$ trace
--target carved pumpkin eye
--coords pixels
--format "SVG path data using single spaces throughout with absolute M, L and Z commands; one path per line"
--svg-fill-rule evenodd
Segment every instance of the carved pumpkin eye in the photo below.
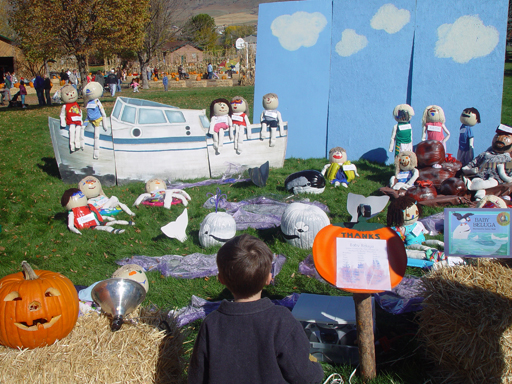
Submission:
M 14 291 L 12 291 L 4 297 L 4 301 L 12 301 L 21 300 L 21 298 L 18 292 Z
M 59 290 L 53 287 L 49 287 L 45 292 L 45 297 L 49 297 L 60 296 L 61 294 Z

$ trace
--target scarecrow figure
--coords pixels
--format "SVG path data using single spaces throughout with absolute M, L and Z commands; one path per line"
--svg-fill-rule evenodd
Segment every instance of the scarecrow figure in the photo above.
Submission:
M 62 107 L 60 115 L 60 121 L 61 129 L 65 129 L 67 124 L 69 127 L 69 140 L 70 152 L 74 152 L 75 150 L 84 149 L 84 131 L 85 127 L 82 120 L 82 112 L 80 107 L 77 102 L 78 94 L 76 88 L 70 85 L 67 85 L 61 88 L 61 98 L 65 103 Z
M 260 116 L 261 128 L 260 139 L 263 140 L 266 138 L 267 126 L 270 127 L 270 141 L 269 146 L 271 147 L 275 146 L 276 130 L 279 126 L 279 135 L 284 137 L 284 126 L 282 118 L 280 113 L 277 109 L 279 103 L 277 94 L 272 93 L 268 93 L 263 96 L 263 100 L 262 102 L 264 110 Z
M 104 216 L 108 216 L 117 214 L 121 210 L 132 216 L 136 215 L 124 204 L 120 202 L 116 196 L 107 197 L 102 189 L 101 183 L 95 176 L 87 176 L 78 183 L 78 187 L 88 200 L 88 204 L 92 205 Z
M 445 125 L 445 121 L 446 121 L 444 112 L 442 108 L 438 106 L 434 105 L 429 105 L 424 111 L 422 121 L 423 132 L 422 135 L 422 141 L 427 140 L 436 140 L 442 142 L 446 153 L 446 143 L 450 136 L 450 133 Z
M 230 101 L 222 98 L 213 100 L 210 106 L 210 118 L 211 116 L 209 132 L 213 137 L 213 146 L 217 154 L 220 154 L 220 149 L 223 145 L 224 133 L 228 129 L 230 140 L 233 140 L 233 123 L 231 118 L 232 112 Z
M 395 152 L 395 157 L 399 155 L 400 152 L 405 151 L 413 151 L 412 142 L 412 128 L 410 122 L 411 119 L 414 115 L 414 110 L 409 104 L 400 104 L 395 107 L 393 111 L 393 117 L 398 123 L 394 125 L 388 152 Z
M 467 176 L 473 176 L 473 179 L 464 178 L 465 183 L 468 190 L 477 191 L 475 194 L 475 200 L 481 200 L 485 195 L 485 190 L 496 186 L 505 182 L 512 182 L 512 178 L 508 173 L 505 167 L 506 164 L 512 162 L 510 154 L 512 150 L 512 128 L 501 123 L 497 129 L 492 141 L 491 147 L 479 155 L 472 161 L 462 168 L 463 173 Z
M 330 163 L 325 165 L 321 172 L 330 183 L 337 187 L 341 184 L 343 187 L 347 188 L 349 183 L 358 175 L 356 166 L 347 160 L 346 150 L 341 147 L 334 147 L 329 152 L 329 159 Z
M 474 138 L 472 130 L 473 126 L 481 122 L 480 119 L 480 115 L 479 111 L 475 108 L 465 108 L 460 116 L 460 120 L 462 124 L 459 131 L 459 146 L 457 154 L 457 160 L 461 162 L 463 167 L 473 160 L 474 156 Z
M 233 127 L 235 131 L 234 138 L 234 147 L 238 155 L 241 154 L 244 135 L 244 128 L 247 132 L 247 139 L 251 139 L 251 133 L 250 123 L 247 115 L 248 111 L 248 103 L 243 97 L 239 96 L 232 97 L 231 104 L 232 113 L 231 118 L 233 123 Z
M 69 210 L 68 217 L 68 226 L 69 230 L 77 234 L 81 235 L 80 229 L 89 228 L 97 230 L 106 231 L 110 233 L 119 234 L 123 233 L 125 230 L 116 229 L 111 226 L 116 224 L 125 225 L 135 225 L 135 223 L 131 221 L 115 220 L 114 218 L 106 216 L 102 217 L 96 208 L 92 205 L 87 203 L 87 198 L 78 188 L 72 188 L 65 191 L 61 199 L 61 205 Z
M 184 206 L 188 206 L 188 202 L 191 198 L 185 191 L 178 189 L 166 189 L 166 184 L 163 180 L 155 178 L 157 179 L 150 179 L 145 185 L 146 193 L 141 194 L 132 205 L 137 206 L 141 203 L 145 205 L 162 206 L 167 209 L 170 209 L 171 205 L 181 202 Z
M 103 93 L 103 88 L 99 82 L 90 82 L 84 87 L 83 92 L 84 99 L 86 100 L 87 116 L 88 122 L 94 126 L 94 142 L 93 159 L 99 159 L 99 140 L 100 132 L 99 127 L 102 123 L 103 130 L 107 132 L 106 118 L 106 114 L 101 102 L 99 99 Z
M 395 175 L 391 177 L 390 181 L 389 186 L 395 190 L 403 189 L 407 189 L 413 186 L 415 182 L 419 176 L 419 172 L 417 168 L 417 158 L 415 153 L 411 151 L 402 151 L 395 159 Z

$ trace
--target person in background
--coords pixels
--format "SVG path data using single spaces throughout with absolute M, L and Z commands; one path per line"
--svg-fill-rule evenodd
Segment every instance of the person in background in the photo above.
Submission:
M 208 75 L 208 79 L 212 79 L 213 75 L 213 67 L 211 63 L 208 63 L 207 69 Z
M 103 75 L 103 74 L 100 70 L 95 74 L 94 81 L 99 83 L 101 86 L 104 91 L 105 82 L 105 78 Z M 100 97 L 104 96 L 103 95 L 103 92 L 102 94 Z
M 61 74 L 60 72 L 60 77 L 61 81 L 65 81 L 65 84 L 68 84 L 69 82 L 69 76 L 67 72 L 62 69 Z
M 110 73 L 109 73 L 107 77 L 106 82 L 109 86 L 110 92 L 112 97 L 115 97 L 116 90 L 117 88 L 118 80 L 114 70 L 113 68 Z
M 91 73 L 88 73 L 86 77 L 87 84 L 91 82 L 92 80 L 92 78 Z
M 166 73 L 164 71 L 164 75 L 162 81 L 164 87 L 164 91 L 168 91 L 168 85 L 169 81 Z
M 44 80 L 41 76 L 40 74 L 37 74 L 34 80 L 33 84 L 36 91 L 39 106 L 43 106 L 45 105 L 44 92 Z
M 140 85 L 137 81 L 139 79 L 135 78 L 132 78 L 132 80 L 129 86 L 133 88 L 133 92 L 139 92 L 139 89 L 138 89 Z
M 244 234 L 227 241 L 217 253 L 218 278 L 221 284 L 225 285 L 233 295 L 234 301 L 223 300 L 218 309 L 210 313 L 202 323 L 193 349 L 188 372 L 188 383 L 320 383 L 325 375 L 319 363 L 311 361 L 309 356 L 310 344 L 302 326 L 286 307 L 276 305 L 268 298 L 261 298 L 263 287 L 272 281 L 271 269 L 274 255 L 264 242 L 248 234 Z
M 22 108 L 27 108 L 27 106 L 25 103 L 25 96 L 27 95 L 27 91 L 25 85 L 25 81 L 23 77 L 21 77 L 20 80 L 20 86 L 19 84 L 20 94 L 21 98 Z
M 158 81 L 159 77 L 158 79 L 158 73 L 159 73 L 157 68 L 155 67 L 153 71 L 154 76 Z
M 52 87 L 52 83 L 47 73 L 44 76 L 44 93 L 47 105 L 52 105 L 52 103 L 50 93 Z
M 11 83 L 14 84 L 18 82 L 18 80 L 16 76 L 14 70 L 11 75 Z
M 119 68 L 118 66 L 116 75 L 117 77 L 117 92 L 121 92 L 121 84 L 123 76 L 123 73 L 120 67 Z
M 11 76 L 9 72 L 7 72 L 4 77 L 5 88 L 6 90 L 3 95 L 5 100 L 6 98 L 8 102 L 11 100 L 10 89 L 12 88 L 12 84 L 13 84 L 11 80 Z

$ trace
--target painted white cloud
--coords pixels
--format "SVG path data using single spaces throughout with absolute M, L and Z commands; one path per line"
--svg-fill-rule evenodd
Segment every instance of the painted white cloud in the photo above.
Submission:
M 340 41 L 336 45 L 335 49 L 338 54 L 343 57 L 347 57 L 352 55 L 356 53 L 366 47 L 368 43 L 368 39 L 363 35 L 359 35 L 352 29 L 345 29 L 342 33 L 342 37 Z
M 472 59 L 485 56 L 491 53 L 497 45 L 499 41 L 499 33 L 494 26 L 485 26 L 480 18 L 476 15 L 466 15 L 459 18 L 452 24 L 442 24 L 437 30 L 438 39 L 436 43 L 435 53 L 436 57 L 443 58 L 451 58 L 456 62 L 461 64 L 466 63 Z
M 282 15 L 273 20 L 271 26 L 272 34 L 277 37 L 282 47 L 287 50 L 294 51 L 302 47 L 310 47 L 316 44 L 319 37 L 320 32 L 324 29 L 327 24 L 327 19 L 322 13 L 318 12 L 311 13 L 300 11 L 290 15 Z
M 389 3 L 380 7 L 376 14 L 372 18 L 370 24 L 373 29 L 379 30 L 383 30 L 389 34 L 394 34 L 401 30 L 410 20 L 410 11 L 405 9 L 398 9 L 394 4 Z

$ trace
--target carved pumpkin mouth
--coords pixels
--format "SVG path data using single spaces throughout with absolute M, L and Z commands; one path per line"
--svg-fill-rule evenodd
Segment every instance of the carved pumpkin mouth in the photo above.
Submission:
M 33 320 L 31 325 L 29 325 L 25 322 L 15 322 L 14 324 L 19 328 L 28 331 L 36 331 L 40 329 L 42 326 L 42 328 L 47 329 L 51 327 L 60 319 L 62 315 L 57 315 L 59 316 L 52 317 L 52 318 L 48 323 L 47 319 L 42 318 Z
M 218 241 L 221 242 L 225 243 L 226 242 L 231 239 L 224 239 L 211 234 L 209 236 Z
M 283 232 L 283 234 L 282 232 L 284 238 L 287 240 L 291 240 L 299 238 L 299 236 L 297 235 L 288 235 Z

